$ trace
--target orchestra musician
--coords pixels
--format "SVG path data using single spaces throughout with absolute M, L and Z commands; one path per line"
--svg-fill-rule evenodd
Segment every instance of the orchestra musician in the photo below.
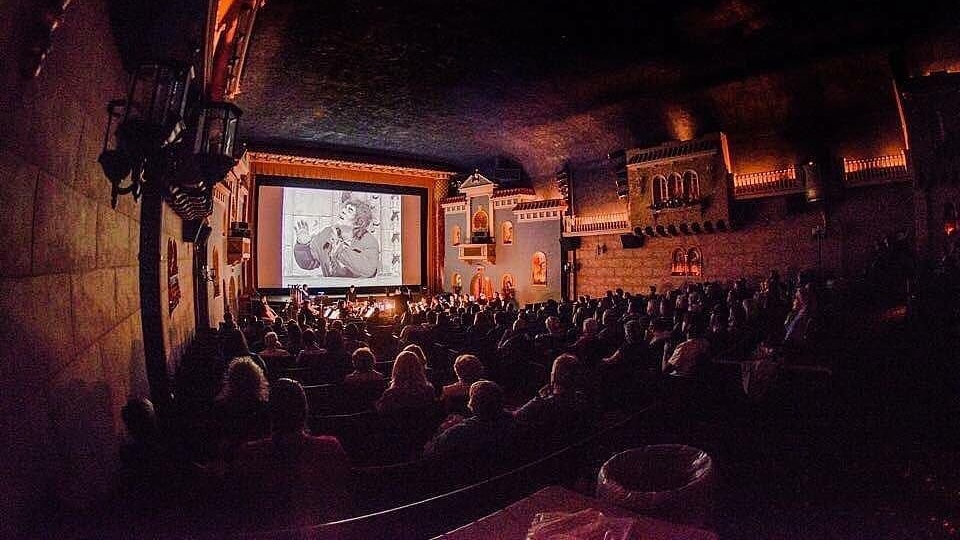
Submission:
M 358 297 L 356 287 L 355 285 L 351 284 L 346 294 L 346 301 L 351 304 L 356 304 Z

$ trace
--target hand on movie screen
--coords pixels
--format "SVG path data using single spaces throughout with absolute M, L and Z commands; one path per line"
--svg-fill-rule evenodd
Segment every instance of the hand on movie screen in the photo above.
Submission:
M 339 229 L 337 229 L 337 235 L 331 235 L 330 240 L 331 249 L 330 250 L 330 257 L 334 258 L 340 254 L 347 245 L 346 241 L 343 237 Z
M 296 242 L 299 244 L 306 244 L 310 242 L 311 238 L 309 231 L 309 227 L 306 221 L 302 220 L 296 221 L 295 228 L 294 227 Z

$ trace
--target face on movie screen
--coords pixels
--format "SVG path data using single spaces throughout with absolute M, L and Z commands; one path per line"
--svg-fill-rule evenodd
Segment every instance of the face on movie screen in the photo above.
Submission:
M 278 177 L 259 186 L 257 241 L 257 275 L 259 288 L 286 288 L 295 284 L 305 284 L 312 289 L 345 289 L 349 287 L 396 287 L 422 284 L 425 253 L 421 223 L 425 195 L 413 188 L 397 193 L 367 191 L 364 186 L 325 181 L 322 188 L 283 184 L 296 180 Z M 335 185 L 356 186 L 360 189 L 327 189 Z

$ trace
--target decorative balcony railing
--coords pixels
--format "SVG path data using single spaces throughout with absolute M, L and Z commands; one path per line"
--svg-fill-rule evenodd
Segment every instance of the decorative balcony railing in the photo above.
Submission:
M 855 160 L 844 159 L 844 182 L 847 187 L 853 187 L 911 181 L 913 177 L 905 151 L 898 154 Z
M 591 236 L 596 235 L 626 233 L 631 231 L 627 214 L 625 211 L 616 213 L 582 216 L 565 216 L 563 224 L 564 236 Z
M 785 169 L 745 174 L 736 174 L 733 179 L 734 189 L 734 199 L 746 199 L 767 197 L 804 192 L 804 184 L 797 174 L 795 166 Z

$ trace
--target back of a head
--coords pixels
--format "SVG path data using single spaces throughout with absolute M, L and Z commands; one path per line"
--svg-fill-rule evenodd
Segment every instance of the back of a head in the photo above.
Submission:
M 266 333 L 264 337 L 264 343 L 266 348 L 274 348 L 279 346 L 279 338 L 276 332 L 271 331 Z
M 225 375 L 223 387 L 220 396 L 229 401 L 245 403 L 255 401 L 267 401 L 269 385 L 261 367 L 250 356 L 243 356 L 232 359 Z
M 335 329 L 331 329 L 326 333 L 324 347 L 329 351 L 339 351 L 343 349 L 343 337 L 341 332 Z
M 294 320 L 289 320 L 291 321 L 287 322 L 286 329 L 289 336 L 293 339 L 299 340 L 302 336 L 302 331 L 298 323 Z
M 273 383 L 269 396 L 270 413 L 273 433 L 278 434 L 299 432 L 304 429 L 308 412 L 308 403 L 301 383 L 292 379 L 280 378 Z
M 555 359 L 553 365 L 551 373 L 551 385 L 554 387 L 554 391 L 563 391 L 574 390 L 576 386 L 577 372 L 579 366 L 579 362 L 576 356 L 572 354 L 562 354 Z
M 306 346 L 311 346 L 317 344 L 317 337 L 316 332 L 312 329 L 308 328 L 302 332 L 302 343 Z
M 599 323 L 596 319 L 591 317 L 585 320 L 583 324 L 583 331 L 584 335 L 592 336 L 596 334 L 599 330 Z
M 356 323 L 350 323 L 345 326 L 343 333 L 343 338 L 355 340 L 361 338 L 361 330 L 360 326 Z
M 503 392 L 499 385 L 491 381 L 485 380 L 480 380 L 470 385 L 468 407 L 479 419 L 490 419 L 495 418 L 500 415 L 503 409 Z
M 372 369 L 376 360 L 374 353 L 368 347 L 362 347 L 355 350 L 352 356 L 352 362 L 355 369 L 359 371 L 367 371 Z
M 139 398 L 131 398 L 123 408 L 121 412 L 123 421 L 130 435 L 134 440 L 141 441 L 154 439 L 158 434 L 158 425 L 154 407 L 151 401 L 144 397 Z
M 483 373 L 483 365 L 479 358 L 471 354 L 464 354 L 457 357 L 454 363 L 454 370 L 459 380 L 466 384 L 471 384 L 479 380 Z
M 403 348 L 401 352 L 405 352 L 404 351 L 413 353 L 420 361 L 424 366 L 427 364 L 427 359 L 424 351 L 417 343 L 412 343 L 407 345 Z
M 545 323 L 547 330 L 551 333 L 556 333 L 560 332 L 561 328 L 561 323 L 559 318 L 555 316 L 551 316 L 546 319 Z
M 238 329 L 230 329 L 224 335 L 221 344 L 221 352 L 224 359 L 230 359 L 242 356 L 246 356 L 251 353 L 247 344 L 246 339 L 242 331 Z
M 419 357 L 413 352 L 405 350 L 398 354 L 394 363 L 392 373 L 391 387 L 404 387 L 408 388 L 412 387 L 425 386 L 426 378 L 423 364 Z

